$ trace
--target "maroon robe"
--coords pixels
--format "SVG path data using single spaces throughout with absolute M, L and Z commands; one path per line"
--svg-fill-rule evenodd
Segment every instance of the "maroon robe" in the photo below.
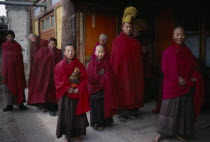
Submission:
M 99 45 L 101 45 L 99 41 L 94 48 L 92 55 L 92 59 L 96 59 L 95 50 L 96 52 L 96 47 Z M 109 59 L 109 55 L 108 52 L 107 47 L 104 47 L 106 54 L 104 58 L 105 58 Z
M 63 58 L 62 56 L 62 52 L 61 49 L 54 48 L 53 50 L 55 58 L 54 57 L 55 61 L 55 65 L 59 63 Z
M 72 99 L 78 99 L 77 109 L 76 111 L 76 115 L 80 115 L 89 111 L 90 110 L 89 99 L 90 98 L 87 89 L 87 74 L 84 65 L 76 58 L 69 63 L 67 63 L 67 59 L 65 58 L 57 64 L 55 70 L 55 79 L 56 91 L 57 99 L 59 100 L 65 95 Z M 79 68 L 80 72 L 80 82 L 78 86 L 77 87 L 79 90 L 79 94 L 70 94 L 67 92 L 72 86 L 72 85 L 69 80 L 69 78 L 72 74 L 74 70 L 76 67 Z
M 3 74 L 4 83 L 8 88 L 13 95 L 15 96 L 16 100 L 16 104 L 18 105 L 22 102 L 24 101 L 24 90 L 26 87 L 26 82 L 25 78 L 24 67 L 22 51 L 20 44 L 15 41 L 9 42 L 10 41 L 6 41 L 2 46 L 2 76 Z
M 29 85 L 28 102 L 28 104 L 47 103 L 57 103 L 55 86 L 54 81 L 54 71 L 56 63 L 56 61 L 61 60 L 62 55 L 60 50 L 58 49 L 52 49 L 49 47 L 45 47 L 43 48 L 42 48 L 38 51 L 36 56 L 35 56 L 31 74 L 31 81 Z
M 37 43 L 32 43 L 32 45 L 30 49 L 30 70 L 29 79 L 29 83 L 30 85 L 30 81 L 32 69 L 34 59 L 37 53 L 40 49 L 44 47 L 48 47 L 48 41 L 44 39 L 41 39 L 39 36 L 36 42 Z
M 118 101 L 119 105 L 119 109 L 132 109 L 139 108 L 143 106 L 143 100 L 144 83 L 143 70 L 142 55 L 142 51 L 140 43 L 138 40 L 127 36 L 122 32 L 119 36 L 114 39 L 112 46 L 112 48 L 110 60 L 113 70 L 114 74 L 114 83 L 117 90 Z
M 103 89 L 104 95 L 104 118 L 109 118 L 113 116 L 116 112 L 118 108 L 117 99 L 117 98 L 113 85 L 114 87 L 113 80 L 111 66 L 109 60 L 110 59 L 105 58 L 102 60 L 98 61 L 96 57 L 95 59 L 92 59 L 88 65 L 87 71 L 88 75 L 88 92 L 91 94 L 95 93 Z M 101 76 L 100 77 L 99 72 L 102 70 L 104 70 L 104 74 Z
M 199 113 L 204 97 L 204 82 L 200 73 L 197 61 L 196 60 L 189 48 L 184 44 L 183 45 L 179 45 L 175 43 L 174 43 L 168 47 L 164 52 L 162 56 L 162 71 L 164 75 L 162 92 L 163 94 L 163 99 L 170 99 L 183 95 L 187 94 L 191 89 L 193 86 L 197 89 L 196 90 L 193 97 L 194 97 L 194 104 L 195 116 L 197 117 Z M 183 77 L 186 81 L 186 85 L 182 86 L 179 85 L 179 76 Z M 193 83 L 190 79 L 194 77 L 196 78 L 196 83 Z

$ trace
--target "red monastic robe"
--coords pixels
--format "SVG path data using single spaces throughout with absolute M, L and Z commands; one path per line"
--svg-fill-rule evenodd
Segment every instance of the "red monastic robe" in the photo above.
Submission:
M 39 36 L 36 42 L 37 43 L 32 44 L 31 48 L 30 49 L 30 70 L 29 79 L 29 83 L 30 85 L 30 81 L 32 69 L 34 59 L 37 53 L 40 49 L 44 47 L 48 47 L 48 41 L 44 39 L 41 39 Z
M 122 32 L 119 36 L 114 39 L 112 46 L 112 48 L 110 60 L 113 70 L 114 74 L 114 83 L 117 90 L 118 101 L 119 105 L 119 109 L 130 109 L 139 108 L 143 106 L 143 100 L 144 83 L 143 70 L 142 55 L 142 51 L 140 43 L 138 40 L 127 36 Z
M 61 50 L 57 49 L 52 49 L 49 47 L 43 47 L 45 48 L 41 48 L 37 53 L 35 57 L 31 74 L 31 81 L 29 85 L 28 102 L 28 104 L 47 103 L 57 103 L 55 86 L 54 81 L 54 71 L 56 63 L 57 62 L 62 59 L 62 55 Z
M 189 48 L 184 44 L 183 45 L 179 45 L 175 43 L 174 43 L 168 47 L 164 52 L 162 56 L 162 71 L 164 75 L 162 92 L 163 94 L 163 99 L 169 99 L 184 95 L 190 91 L 191 87 L 195 86 L 196 90 L 194 94 L 194 102 L 195 116 L 197 117 L 199 113 L 204 97 L 204 82 L 200 73 L 197 61 L 196 60 Z M 180 86 L 179 83 L 179 76 L 183 77 L 186 81 L 188 83 L 184 86 Z M 193 83 L 191 80 L 192 76 L 196 78 L 196 83 Z
M 8 88 L 12 94 L 16 97 L 16 104 L 19 105 L 24 99 L 24 90 L 26 87 L 26 82 L 25 78 L 24 67 L 22 51 L 20 44 L 15 41 L 9 42 L 10 41 L 6 41 L 2 46 L 2 73 L 4 81 L 4 83 Z
M 96 59 L 95 50 L 96 52 L 96 47 L 99 45 L 101 45 L 99 41 L 94 48 L 92 55 L 92 59 Z M 106 54 L 104 58 L 105 58 L 109 59 L 109 55 L 108 52 L 107 47 L 104 47 Z
M 110 59 L 104 58 L 104 59 L 99 61 L 95 58 L 96 59 L 92 59 L 88 65 L 87 71 L 88 75 L 88 92 L 91 94 L 95 93 L 103 89 L 104 95 L 104 118 L 108 118 L 113 116 L 116 112 L 118 109 L 117 98 L 116 93 L 114 89 L 113 79 L 111 67 L 109 60 Z M 102 70 L 104 70 L 104 74 L 101 76 L 100 77 L 99 72 Z
M 74 99 L 78 99 L 77 109 L 76 111 L 76 115 L 80 115 L 89 111 L 90 110 L 89 99 L 90 98 L 87 89 L 87 74 L 84 65 L 76 58 L 69 63 L 67 63 L 67 59 L 65 58 L 57 64 L 55 70 L 55 79 L 56 91 L 57 99 L 59 100 L 63 97 L 61 96 L 67 95 L 69 98 Z M 74 70 L 76 67 L 79 68 L 80 72 L 80 82 L 78 86 L 77 87 L 79 90 L 79 94 L 70 94 L 67 92 L 70 88 L 72 85 L 69 80 L 69 78 L 72 74 Z

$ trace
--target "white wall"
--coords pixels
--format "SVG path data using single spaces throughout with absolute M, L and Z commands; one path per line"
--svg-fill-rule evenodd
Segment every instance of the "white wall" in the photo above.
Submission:
M 15 39 L 22 47 L 23 51 L 24 61 L 26 77 L 28 77 L 29 66 L 30 56 L 29 57 L 30 44 L 28 38 L 28 37 L 30 30 L 30 22 L 29 11 L 25 8 L 27 7 L 21 6 L 7 6 L 7 10 L 8 28 L 9 30 L 13 30 L 14 31 L 16 36 Z

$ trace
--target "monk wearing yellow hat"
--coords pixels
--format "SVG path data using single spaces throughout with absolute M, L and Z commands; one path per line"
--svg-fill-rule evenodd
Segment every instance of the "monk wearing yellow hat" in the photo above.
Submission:
M 124 12 L 124 14 L 122 20 L 122 31 L 119 35 L 119 36 L 114 39 L 112 46 L 111 56 L 110 58 L 115 80 L 114 84 L 115 82 L 116 93 L 118 97 L 119 111 L 119 117 L 120 121 L 126 122 L 128 118 L 132 119 L 136 119 L 138 109 L 143 106 L 143 93 L 144 87 L 143 70 L 142 55 L 142 51 L 140 43 L 137 39 L 133 38 L 132 33 L 132 23 L 137 13 L 137 11 L 135 7 L 127 7 Z

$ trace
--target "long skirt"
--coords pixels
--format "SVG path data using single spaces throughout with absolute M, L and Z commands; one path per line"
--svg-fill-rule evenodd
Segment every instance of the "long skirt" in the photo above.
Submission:
M 112 117 L 110 118 L 104 119 L 104 95 L 102 90 L 100 91 L 99 91 L 93 94 L 91 94 L 90 105 L 91 108 L 90 113 L 90 121 L 91 127 L 97 126 L 95 125 L 102 126 L 109 125 L 113 123 L 113 119 Z
M 10 92 L 9 88 L 5 85 L 5 101 L 6 105 L 15 105 L 16 103 L 16 97 Z
M 190 135 L 193 129 L 194 119 L 193 97 L 193 91 L 190 91 L 190 92 L 184 95 L 171 99 L 169 99 L 163 100 L 159 116 L 159 121 L 158 128 L 157 132 L 163 137 L 174 136 L 181 136 L 186 138 L 187 137 Z
M 65 95 L 59 100 L 58 105 L 58 113 L 57 128 L 56 132 L 57 138 L 63 137 L 61 136 L 64 135 L 69 139 L 73 137 L 85 136 L 86 134 L 86 127 L 90 126 L 89 125 L 87 117 L 85 113 L 81 115 L 76 115 L 76 111 L 78 100 L 76 99 L 71 99 L 66 95 Z

